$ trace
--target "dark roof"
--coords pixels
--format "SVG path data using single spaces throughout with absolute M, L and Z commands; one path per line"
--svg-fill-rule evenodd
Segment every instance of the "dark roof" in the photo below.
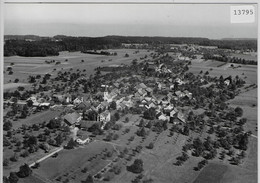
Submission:
M 95 121 L 81 120 L 79 124 L 80 127 L 83 128 L 89 128 L 95 124 L 98 123 L 99 125 L 100 122 L 99 121 Z
M 80 116 L 81 115 L 76 112 L 74 112 L 72 113 L 66 114 L 64 117 L 64 121 L 70 125 L 71 125 L 77 122 L 77 120 Z

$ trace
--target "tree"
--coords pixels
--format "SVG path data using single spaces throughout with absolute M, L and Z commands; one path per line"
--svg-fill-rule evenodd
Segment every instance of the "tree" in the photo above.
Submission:
M 133 164 L 127 167 L 127 170 L 134 173 L 141 173 L 143 170 L 143 161 L 140 159 L 136 159 Z
M 30 147 L 39 145 L 38 144 L 38 142 L 37 137 L 36 137 L 32 135 L 33 136 L 29 136 L 28 139 L 24 140 L 24 142 L 23 142 L 25 147 Z
M 186 124 L 183 129 L 183 135 L 184 135 L 188 136 L 189 134 L 189 128 Z
M 239 147 L 239 149 L 246 150 L 247 150 L 248 140 L 248 134 L 244 133 L 246 134 L 241 135 L 240 139 L 238 143 Z
M 10 160 L 14 162 L 17 162 L 19 157 L 17 153 L 14 153 L 14 155 L 10 157 Z
M 74 138 L 71 138 L 66 147 L 68 149 L 74 149 L 74 146 L 75 148 L 77 144 L 76 143 L 73 139 Z
M 143 114 L 145 119 L 153 120 L 155 117 L 156 112 L 154 108 L 150 108 L 143 113 L 145 114 Z
M 10 183 L 9 178 L 8 180 L 7 176 L 3 176 L 3 183 Z
M 243 109 L 241 107 L 237 107 L 236 106 L 235 111 L 237 117 L 241 117 L 243 114 Z
M 27 177 L 32 174 L 32 171 L 28 164 L 25 163 L 24 165 L 20 166 L 19 172 L 17 173 L 19 177 L 23 178 L 26 177 Z
M 21 154 L 22 157 L 26 157 L 29 156 L 29 152 L 26 148 L 26 150 L 24 150 Z
M 144 127 L 143 127 L 137 131 L 137 135 L 143 137 L 145 137 L 147 133 L 146 132 Z
M 12 128 L 12 122 L 8 120 L 9 121 L 4 122 L 3 126 L 3 130 L 6 131 L 13 129 Z
M 8 166 L 9 164 L 9 159 L 5 158 L 3 161 L 3 166 Z
M 129 53 L 128 55 L 126 52 L 125 57 L 129 57 Z
M 56 145 L 59 146 L 63 143 L 64 140 L 62 135 L 60 132 L 55 138 L 54 140 L 56 141 Z
M 15 172 L 10 172 L 9 178 L 8 178 L 10 183 L 17 183 L 19 179 L 19 178 Z
M 111 141 L 113 137 L 113 133 L 109 133 L 106 137 L 105 140 L 107 141 Z
M 152 142 L 148 144 L 150 145 L 147 146 L 148 149 L 153 149 L 154 147 L 154 143 Z
M 114 101 L 113 100 L 110 104 L 110 108 L 114 110 L 116 110 L 117 106 L 116 102 Z
M 19 81 L 19 79 L 17 77 L 14 81 L 14 83 L 18 83 Z
M 3 146 L 10 146 L 11 145 L 10 141 L 5 137 L 7 136 L 3 136 Z
M 118 112 L 117 111 L 114 115 L 116 121 L 118 121 L 120 118 L 120 116 Z
M 92 176 L 90 175 L 88 175 L 88 176 L 84 182 L 85 183 L 94 183 L 94 180 Z

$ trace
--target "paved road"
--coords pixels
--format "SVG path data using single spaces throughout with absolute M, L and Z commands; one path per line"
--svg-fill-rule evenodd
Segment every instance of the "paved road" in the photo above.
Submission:
M 63 147 L 58 147 L 60 148 L 56 148 L 54 151 L 47 155 L 43 157 L 36 161 L 36 163 L 39 163 L 44 160 L 48 158 L 54 154 L 64 149 Z M 28 166 L 31 167 L 35 165 L 35 162 L 31 164 Z

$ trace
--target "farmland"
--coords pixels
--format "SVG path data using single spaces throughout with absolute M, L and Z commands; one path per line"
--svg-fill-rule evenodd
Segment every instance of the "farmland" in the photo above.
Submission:
M 13 71 L 12 76 L 6 73 L 4 79 L 4 89 L 11 89 L 17 87 L 21 82 L 21 86 L 24 86 L 28 81 L 28 76 L 31 75 L 39 75 L 37 74 L 43 75 L 47 73 L 54 75 L 61 70 L 69 70 L 70 68 L 79 69 L 84 68 L 88 76 L 94 73 L 94 69 L 99 66 L 106 66 L 114 64 L 130 64 L 133 59 L 143 57 L 149 54 L 146 50 L 141 50 L 137 53 L 134 53 L 135 49 L 116 49 L 107 51 L 112 51 L 117 53 L 117 56 L 108 56 L 100 55 L 86 54 L 78 52 L 61 52 L 59 56 L 35 57 L 25 57 L 13 56 L 5 58 L 4 67 L 5 72 L 7 67 L 11 66 Z M 48 60 L 46 61 L 54 60 L 61 63 L 56 65 L 55 63 L 48 64 L 44 61 Z M 19 84 L 17 83 L 12 84 L 16 78 L 19 78 Z M 126 52 L 130 57 L 125 57 Z M 81 61 L 84 60 L 84 62 Z

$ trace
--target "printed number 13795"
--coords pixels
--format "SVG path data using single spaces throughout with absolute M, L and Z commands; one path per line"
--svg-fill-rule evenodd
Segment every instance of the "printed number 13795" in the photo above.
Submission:
M 240 10 L 234 10 L 234 15 L 253 15 L 254 12 L 253 9 L 240 9 L 242 10 L 238 9 Z

